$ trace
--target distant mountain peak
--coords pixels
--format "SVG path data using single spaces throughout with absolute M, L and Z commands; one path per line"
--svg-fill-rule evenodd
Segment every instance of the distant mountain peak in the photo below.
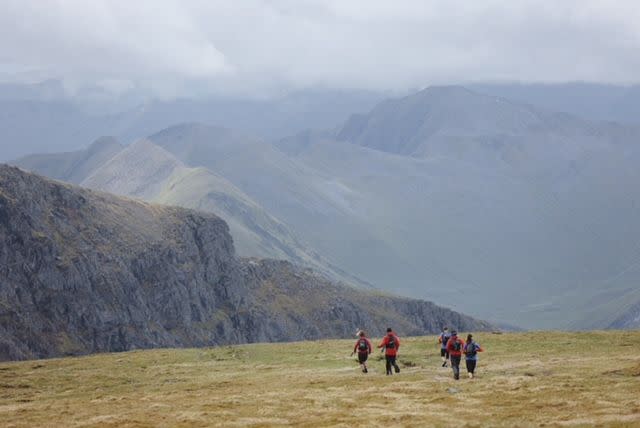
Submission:
M 131 144 L 119 152 L 103 165 L 98 168 L 81 183 L 83 186 L 100 189 L 114 193 L 124 193 L 137 197 L 147 197 L 156 192 L 163 182 L 171 176 L 176 169 L 183 168 L 184 164 L 167 151 L 146 139 L 141 139 Z
M 235 130 L 219 126 L 211 125 L 199 122 L 185 122 L 176 124 L 157 132 L 149 137 L 150 140 L 155 142 L 162 141 L 173 141 L 185 139 L 202 141 L 206 140 L 210 142 L 244 140 L 256 141 L 253 137 L 244 134 Z
M 391 153 L 418 157 L 435 156 L 459 156 L 476 150 L 486 144 L 489 149 L 502 146 L 511 138 L 528 138 L 554 134 L 561 136 L 580 134 L 588 135 L 591 129 L 578 119 L 565 114 L 547 112 L 525 104 L 515 103 L 499 97 L 477 93 L 460 86 L 433 86 L 403 98 L 387 100 L 377 105 L 368 115 L 353 115 L 336 134 L 337 139 Z
M 479 96 L 479 94 L 470 90 L 463 86 L 457 85 L 437 85 L 435 86 L 430 86 L 418 92 L 413 95 L 456 95 L 475 96 Z
M 103 136 L 98 138 L 92 143 L 90 145 L 87 150 L 88 154 L 93 154 L 104 150 L 109 148 L 116 147 L 121 147 L 121 145 L 115 137 L 111 136 Z

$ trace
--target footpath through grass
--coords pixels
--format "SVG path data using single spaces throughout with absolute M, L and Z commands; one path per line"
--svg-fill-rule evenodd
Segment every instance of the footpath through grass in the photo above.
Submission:
M 435 337 L 403 338 L 399 360 L 402 370 L 399 375 L 384 376 L 384 361 L 378 353 L 371 355 L 369 375 L 362 374 L 350 353 L 355 340 L 335 340 L 281 344 L 263 344 L 201 349 L 169 349 L 95 355 L 86 357 L 7 363 L 0 363 L 0 427 L 54 426 L 60 427 L 112 426 L 123 427 L 188 426 L 385 426 L 546 426 L 569 425 L 640 426 L 640 331 L 628 332 L 477 334 L 476 338 L 486 350 L 480 357 L 476 380 L 468 380 L 464 369 L 461 381 L 453 381 L 450 369 L 441 368 Z

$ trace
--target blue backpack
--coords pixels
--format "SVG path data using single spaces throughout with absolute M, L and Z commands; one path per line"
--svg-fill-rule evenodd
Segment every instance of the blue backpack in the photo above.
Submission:
M 450 339 L 450 335 L 443 333 L 442 332 L 441 337 L 442 345 L 441 343 L 442 348 L 446 348 L 448 340 Z
M 474 342 L 470 342 L 472 343 L 468 343 L 466 347 L 466 353 L 467 357 L 475 357 L 477 353 L 477 344 Z

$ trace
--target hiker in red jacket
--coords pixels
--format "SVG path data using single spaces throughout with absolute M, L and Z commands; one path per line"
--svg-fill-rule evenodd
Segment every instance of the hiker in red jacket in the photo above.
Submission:
M 386 375 L 392 375 L 391 367 L 393 366 L 396 373 L 400 373 L 400 369 L 396 362 L 397 355 L 400 345 L 400 341 L 391 328 L 387 328 L 387 334 L 382 340 L 378 348 L 384 348 L 385 353 L 386 365 Z
M 357 352 L 358 356 L 358 360 L 362 368 L 362 373 L 368 373 L 368 369 L 366 363 L 369 355 L 372 351 L 372 346 L 364 331 L 361 330 L 358 334 L 359 338 L 355 344 L 353 351 L 351 355 Z
M 457 335 L 457 331 L 453 330 L 447 344 L 447 350 L 449 354 L 450 358 L 451 365 L 454 375 L 454 379 L 459 380 L 459 367 L 464 347 L 464 343 Z

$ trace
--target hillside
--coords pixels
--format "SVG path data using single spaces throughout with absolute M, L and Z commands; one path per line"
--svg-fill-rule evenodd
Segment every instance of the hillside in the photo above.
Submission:
M 594 120 L 607 120 L 623 123 L 640 124 L 640 104 L 638 95 L 640 91 L 640 85 L 627 85 L 621 86 L 609 84 L 600 84 L 581 82 L 572 83 L 538 84 L 513 83 L 473 84 L 468 87 L 477 92 L 502 97 L 554 111 L 564 112 Z
M 225 180 L 277 222 L 253 221 L 242 216 L 242 210 L 217 211 L 226 218 L 244 254 L 244 238 L 260 251 L 273 251 L 276 257 L 296 258 L 347 282 L 357 278 L 380 289 L 436 302 L 474 316 L 527 328 L 576 329 L 632 327 L 638 316 L 640 271 L 640 187 L 634 184 L 640 182 L 640 134 L 637 128 L 609 123 L 590 121 L 455 87 L 435 87 L 401 99 L 385 101 L 364 117 L 360 129 L 350 120 L 337 132 L 304 132 L 273 143 L 249 137 L 240 132 L 194 123 L 172 126 L 149 137 L 188 168 L 204 168 Z M 167 202 L 214 210 L 225 203 L 189 192 L 211 186 L 201 173 L 189 173 L 178 192 L 167 192 Z M 258 239 L 261 229 L 278 239 Z M 280 234 L 273 224 L 285 225 L 287 234 Z M 250 230 L 248 234 L 235 224 L 239 221 Z M 255 214 L 254 219 L 268 218 Z
M 453 381 L 449 368 L 442 368 L 433 337 L 404 338 L 399 359 L 401 374 L 385 377 L 383 363 L 378 353 L 372 354 L 369 375 L 360 374 L 356 361 L 349 356 L 354 340 L 247 345 L 200 349 L 140 351 L 75 358 L 0 364 L 0 412 L 5 427 L 113 425 L 128 427 L 159 426 L 375 426 L 440 427 L 451 426 L 452 412 L 456 425 L 492 427 L 565 426 L 603 426 L 630 427 L 640 425 L 640 359 L 637 352 L 640 333 L 611 331 L 573 334 L 548 332 L 498 335 L 477 334 L 476 338 L 486 350 L 480 357 L 476 379 Z
M 223 177 L 203 167 L 190 168 L 170 153 L 147 140 L 139 140 L 119 152 L 103 164 L 95 168 L 90 175 L 80 182 L 81 186 L 125 196 L 140 198 L 148 201 L 211 212 L 222 217 L 228 225 L 237 251 L 242 256 L 283 259 L 315 269 L 334 279 L 365 286 L 362 281 L 338 268 L 315 252 L 296 237 L 287 226 L 273 216 L 236 186 Z
M 430 299 L 482 317 L 532 328 L 604 328 L 615 325 L 612 317 L 621 312 L 629 299 L 640 276 L 634 267 L 640 259 L 639 194 L 631 184 L 640 180 L 636 166 L 640 156 L 640 148 L 632 137 L 635 130 L 572 118 L 563 123 L 565 115 L 541 114 L 536 121 L 551 120 L 551 128 L 517 136 L 518 127 L 511 129 L 516 144 L 475 141 L 480 147 L 449 156 L 419 157 L 402 155 L 334 140 L 325 133 L 304 133 L 282 140 L 273 146 L 255 141 L 227 145 L 219 130 L 201 125 L 176 126 L 149 137 L 188 164 L 213 169 L 243 190 L 335 266 L 383 289 Z M 477 104 L 481 116 L 487 97 L 453 88 L 454 95 L 472 98 L 461 103 L 472 118 Z M 515 108 L 509 118 L 531 109 L 507 102 L 502 108 Z M 454 103 L 442 100 L 444 113 Z M 456 116 L 451 116 L 446 129 L 452 128 Z M 475 119 L 485 130 L 492 125 Z
M 96 190 L 143 199 L 147 201 L 190 208 L 213 213 L 222 217 L 229 226 L 238 253 L 243 256 L 282 259 L 313 268 L 337 280 L 368 287 L 369 284 L 341 269 L 324 258 L 295 236 L 289 228 L 225 178 L 205 168 L 190 168 L 170 153 L 146 140 L 140 140 L 125 147 L 120 146 L 114 139 L 104 137 L 98 140 L 86 149 L 73 152 L 30 155 L 12 162 L 16 166 L 47 176 Z M 229 131 L 225 130 L 222 139 L 230 137 Z
M 77 184 L 83 180 L 97 168 L 101 166 L 123 149 L 116 139 L 109 137 L 101 137 L 92 143 L 88 148 L 70 152 L 38 154 L 27 155 L 12 162 L 15 165 L 27 170 L 37 172 L 48 177 Z
M 437 331 L 442 324 L 456 325 L 460 328 L 487 329 L 490 325 L 426 302 L 365 292 L 331 283 L 323 277 L 285 262 L 237 258 L 227 224 L 217 216 L 174 207 L 149 204 L 54 182 L 12 167 L 0 165 L 0 359 L 25 359 L 144 348 L 198 346 L 265 341 L 280 341 L 350 336 L 356 327 L 364 327 L 378 334 L 389 324 L 408 334 Z
M 437 157 L 453 158 L 487 166 L 517 168 L 520 174 L 538 177 L 562 166 L 562 162 L 573 160 L 595 149 L 636 140 L 640 135 L 640 129 L 610 123 L 589 121 L 564 113 L 558 113 L 499 97 L 477 93 L 458 86 L 428 87 L 404 98 L 390 99 L 380 103 L 368 114 L 353 115 L 336 133 L 336 139 L 371 148 L 401 155 L 432 158 Z

